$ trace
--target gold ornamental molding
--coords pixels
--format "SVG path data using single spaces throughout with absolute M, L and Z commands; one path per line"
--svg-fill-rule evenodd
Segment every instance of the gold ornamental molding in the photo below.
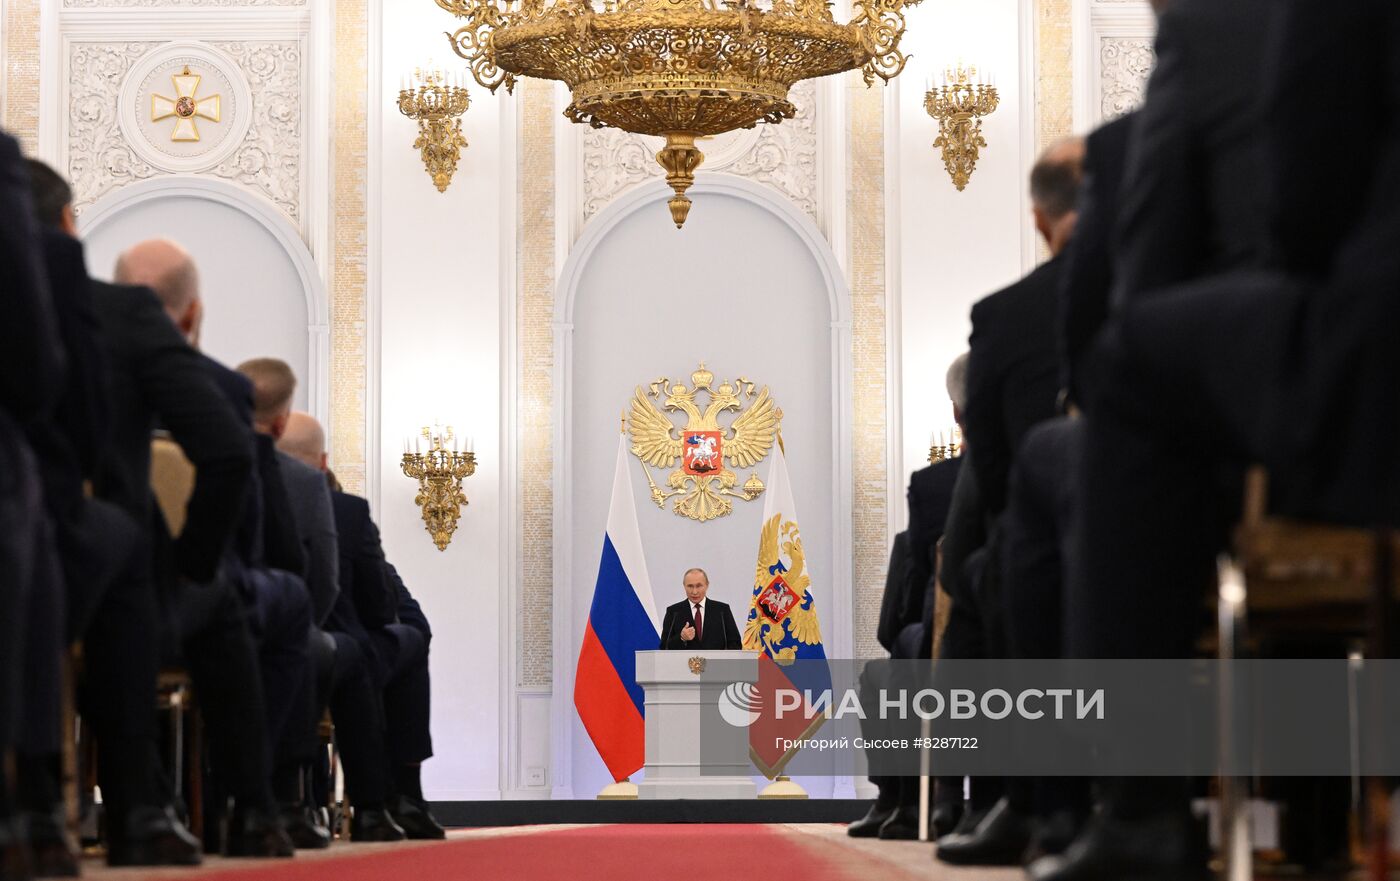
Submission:
M 677 515 L 704 522 L 731 514 L 734 498 L 752 502 L 766 490 L 762 480 L 753 472 L 737 491 L 738 475 L 724 464 L 739 468 L 751 468 L 768 456 L 781 425 L 782 411 L 776 407 L 767 386 L 755 393 L 755 384 L 743 377 L 715 385 L 715 375 L 702 364 L 691 375 L 692 387 L 661 377 L 645 388 L 637 387 L 630 406 L 630 418 L 623 414 L 633 442 L 630 451 L 641 460 L 653 502 L 663 510 L 668 499 L 676 498 L 672 508 Z M 665 481 L 669 491 L 658 487 L 649 469 L 676 467 Z M 727 431 L 718 424 L 721 414 L 739 410 Z M 684 413 L 687 422 L 680 429 L 663 411 Z M 702 412 L 698 398 L 702 392 L 709 398 Z

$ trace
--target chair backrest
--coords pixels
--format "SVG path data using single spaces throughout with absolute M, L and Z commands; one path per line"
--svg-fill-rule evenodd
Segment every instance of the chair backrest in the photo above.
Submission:
M 936 660 L 939 656 L 943 635 L 946 629 L 950 615 L 952 602 L 951 598 L 944 589 L 940 580 L 935 578 L 935 601 L 932 640 L 932 657 Z M 935 566 L 934 570 L 936 577 L 942 570 L 942 547 L 943 541 L 941 537 L 936 544 Z
M 193 491 L 195 476 L 195 469 L 178 444 L 166 437 L 157 437 L 152 439 L 151 486 L 172 536 L 179 536 L 185 523 L 187 506 Z

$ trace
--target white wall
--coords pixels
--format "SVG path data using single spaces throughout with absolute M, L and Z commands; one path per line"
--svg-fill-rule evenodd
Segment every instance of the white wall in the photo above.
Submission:
M 1023 40 L 1034 41 L 1022 26 L 1028 22 L 1017 0 L 959 1 L 921 5 L 910 11 L 903 45 L 912 58 L 898 81 L 898 190 L 900 203 L 898 235 L 903 386 L 903 448 L 906 473 L 927 464 L 930 431 L 948 430 L 954 423 L 944 384 L 945 368 L 966 348 L 971 304 L 1021 276 L 1026 268 L 1025 228 L 1030 214 L 1025 196 L 1028 167 L 1023 119 L 1034 98 L 1022 90 L 1023 66 L 1035 63 L 1032 53 L 1023 51 Z M 939 150 L 931 146 L 939 128 L 923 107 L 926 81 L 960 59 L 995 77 L 1001 105 L 982 125 L 988 144 L 966 189 L 957 192 L 943 166 Z
M 429 799 L 460 800 L 499 797 L 498 726 L 501 567 L 498 558 L 501 487 L 500 410 L 500 257 L 499 200 L 513 195 L 499 192 L 499 121 L 504 92 L 499 98 L 472 84 L 472 106 L 464 118 L 465 148 L 454 181 L 444 195 L 435 190 L 415 150 L 416 124 L 398 114 L 396 101 L 401 75 L 432 57 L 444 65 L 453 58 L 442 34 L 452 20 L 433 4 L 384 1 L 381 20 L 382 74 L 369 102 L 382 114 L 382 136 L 372 147 L 371 178 L 376 177 L 373 155 L 378 150 L 378 178 L 371 183 L 371 307 L 378 292 L 379 370 L 369 381 L 379 383 L 380 491 L 376 511 L 387 552 L 432 621 L 433 729 L 436 757 L 424 766 L 425 793 Z M 429 538 L 413 500 L 417 485 L 399 471 L 403 438 L 437 419 L 474 438 L 479 470 L 463 484 L 470 503 L 446 552 L 439 552 Z

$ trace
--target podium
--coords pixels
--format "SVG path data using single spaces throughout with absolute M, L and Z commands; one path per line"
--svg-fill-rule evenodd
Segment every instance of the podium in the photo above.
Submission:
M 702 719 L 715 719 L 720 695 L 731 682 L 758 682 L 757 652 L 742 651 L 636 651 L 636 682 L 645 689 L 645 779 L 637 785 L 639 799 L 754 799 L 757 793 L 748 756 L 748 729 L 710 722 L 704 726 L 704 734 L 709 740 L 705 753 L 736 757 L 734 764 L 702 764 Z M 706 662 L 725 662 L 726 681 L 704 681 L 701 672 Z M 739 676 L 728 675 L 730 671 L 743 671 Z M 733 739 L 716 743 L 715 738 Z

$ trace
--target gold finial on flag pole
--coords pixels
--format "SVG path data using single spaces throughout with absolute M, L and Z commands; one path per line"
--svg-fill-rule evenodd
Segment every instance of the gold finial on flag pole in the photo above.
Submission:
M 626 434 L 626 422 L 627 416 L 626 411 L 624 408 L 621 412 L 621 416 L 620 433 L 624 435 Z
M 781 431 L 778 431 L 776 435 L 777 440 L 780 450 L 785 457 L 786 454 L 785 447 Z

